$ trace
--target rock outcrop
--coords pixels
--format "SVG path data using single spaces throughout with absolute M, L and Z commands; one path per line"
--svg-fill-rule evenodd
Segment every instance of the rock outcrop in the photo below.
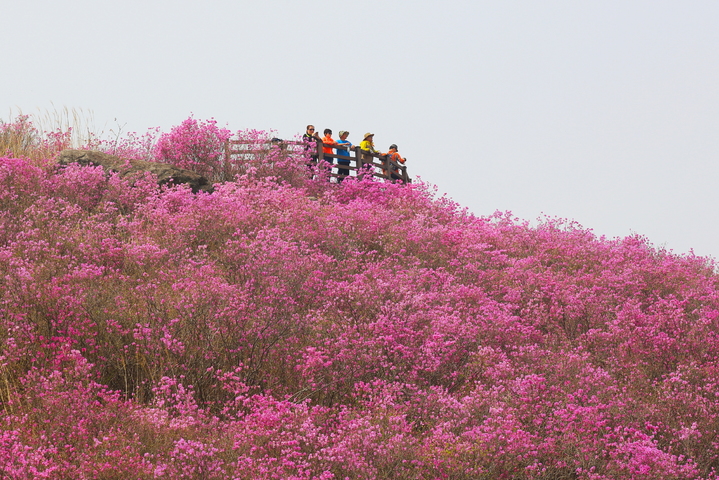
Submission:
M 157 176 L 158 185 L 173 184 L 188 184 L 194 193 L 201 191 L 213 192 L 213 185 L 204 177 L 192 171 L 175 167 L 169 164 L 126 159 L 96 151 L 67 149 L 60 153 L 57 160 L 59 165 L 67 165 L 73 163 L 83 165 L 102 166 L 105 171 L 118 173 L 122 177 L 127 177 L 143 172 L 149 172 Z

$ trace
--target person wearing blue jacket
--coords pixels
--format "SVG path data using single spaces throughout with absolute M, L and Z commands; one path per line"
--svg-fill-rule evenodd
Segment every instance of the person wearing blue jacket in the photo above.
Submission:
M 338 165 L 349 166 L 350 164 L 350 156 L 349 151 L 353 146 L 347 139 L 349 132 L 342 130 L 339 133 L 339 140 L 337 140 L 336 153 L 340 158 L 337 159 Z M 349 169 L 343 168 L 338 168 L 338 175 L 339 173 L 338 182 L 341 183 L 344 178 L 350 174 Z

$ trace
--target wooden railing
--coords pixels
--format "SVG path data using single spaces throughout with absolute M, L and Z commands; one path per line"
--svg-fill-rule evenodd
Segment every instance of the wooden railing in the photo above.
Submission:
M 317 151 L 310 153 L 317 156 L 319 161 L 319 166 L 323 166 L 323 162 L 332 163 L 328 176 L 336 178 L 340 181 L 348 176 L 361 176 L 370 174 L 374 177 L 393 180 L 392 172 L 397 179 L 405 183 L 411 183 L 411 179 L 408 175 L 406 166 L 393 161 L 386 155 L 374 154 L 355 146 L 347 148 L 348 156 L 324 153 L 323 149 L 324 143 L 317 142 Z M 225 145 L 225 165 L 260 165 L 265 161 L 272 162 L 279 158 L 295 157 L 299 163 L 308 155 L 308 148 L 314 149 L 311 143 L 300 141 L 292 141 L 277 139 L 262 142 L 256 142 L 244 140 L 228 140 Z M 339 164 L 339 160 L 348 161 L 348 165 Z M 340 174 L 339 170 L 349 171 L 349 174 Z M 335 145 L 326 145 L 336 149 Z

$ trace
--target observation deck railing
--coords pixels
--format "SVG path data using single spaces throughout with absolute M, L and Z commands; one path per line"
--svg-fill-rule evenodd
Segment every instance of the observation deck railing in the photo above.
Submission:
M 412 179 L 408 176 L 406 166 L 391 160 L 388 155 L 376 154 L 362 150 L 357 146 L 347 147 L 349 156 L 323 153 L 323 142 L 316 142 L 317 147 L 316 154 L 311 143 L 300 141 L 274 139 L 260 142 L 240 139 L 230 139 L 225 144 L 225 165 L 258 165 L 265 161 L 274 161 L 288 157 L 296 157 L 297 161 L 308 162 L 303 158 L 309 155 L 316 155 L 321 166 L 322 161 L 333 162 L 328 176 L 340 179 L 350 176 L 361 176 L 370 174 L 374 177 L 392 180 L 392 172 L 404 183 L 411 183 Z M 341 175 L 338 170 L 348 170 L 350 175 Z M 349 161 L 349 165 L 338 164 L 338 160 Z M 334 149 L 336 145 L 327 145 Z

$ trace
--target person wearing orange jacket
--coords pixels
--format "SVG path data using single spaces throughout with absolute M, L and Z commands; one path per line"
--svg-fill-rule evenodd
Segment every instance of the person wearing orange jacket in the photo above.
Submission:
M 328 128 L 324 130 L 324 136 L 322 139 L 323 147 L 323 152 L 325 155 L 324 160 L 328 162 L 331 166 L 333 163 L 333 158 L 326 155 L 333 155 L 333 146 L 337 146 L 337 142 L 332 138 L 332 130 Z
M 387 164 L 389 165 L 391 161 L 398 165 L 404 165 L 406 160 L 398 152 L 398 148 L 396 144 L 392 144 L 388 152 L 383 155 L 387 155 Z M 403 178 L 400 171 L 396 166 L 390 165 L 391 173 L 390 178 L 393 180 L 402 180 Z M 385 169 L 383 174 L 387 175 L 387 171 Z

